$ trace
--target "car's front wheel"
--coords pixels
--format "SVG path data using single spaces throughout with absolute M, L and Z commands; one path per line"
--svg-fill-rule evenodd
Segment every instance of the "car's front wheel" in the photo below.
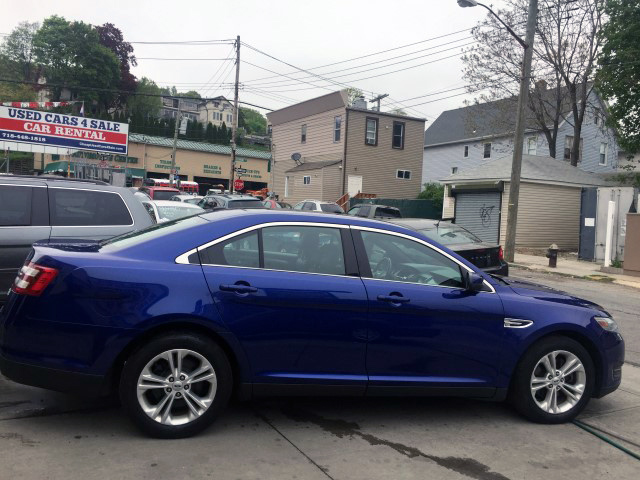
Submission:
M 196 434 L 211 424 L 227 404 L 232 390 L 232 371 L 224 351 L 214 342 L 192 334 L 180 333 L 171 333 L 153 339 L 133 353 L 125 363 L 121 377 L 119 391 L 123 406 L 135 424 L 148 435 L 160 438 L 182 438 Z
M 541 340 L 528 350 L 516 370 L 511 392 L 511 399 L 515 408 L 528 419 L 540 423 L 561 423 L 573 420 L 586 405 L 593 393 L 595 369 L 593 362 L 587 350 L 575 340 L 565 337 L 550 337 Z

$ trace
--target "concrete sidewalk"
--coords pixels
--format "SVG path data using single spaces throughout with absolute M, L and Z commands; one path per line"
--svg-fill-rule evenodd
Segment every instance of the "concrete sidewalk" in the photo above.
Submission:
M 525 268 L 536 271 L 541 271 L 600 281 L 606 281 L 640 289 L 640 277 L 625 275 L 605 273 L 600 271 L 600 265 L 596 263 L 592 262 L 576 260 L 559 257 L 557 263 L 557 268 L 552 268 L 548 267 L 548 258 L 541 256 L 515 253 L 515 260 L 511 265 L 515 267 Z

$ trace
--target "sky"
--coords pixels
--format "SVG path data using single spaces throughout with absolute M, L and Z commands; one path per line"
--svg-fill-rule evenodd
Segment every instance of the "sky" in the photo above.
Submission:
M 460 9 L 455 0 L 324 0 L 317 2 L 298 0 L 189 1 L 139 0 L 100 2 L 69 0 L 44 1 L 40 0 L 5 1 L 0 18 L 0 34 L 7 34 L 21 21 L 40 21 L 53 14 L 97 25 L 109 22 L 120 28 L 126 41 L 132 42 L 139 60 L 132 72 L 139 78 L 146 76 L 161 86 L 175 85 L 179 91 L 195 90 L 207 97 L 222 95 L 233 98 L 234 67 L 230 57 L 233 47 L 229 42 L 202 45 L 186 44 L 147 44 L 134 42 L 172 42 L 226 40 L 241 36 L 240 100 L 273 110 L 350 86 L 363 90 L 368 100 L 376 94 L 389 94 L 382 102 L 382 111 L 401 108 L 410 115 L 428 119 L 427 126 L 443 111 L 460 107 L 474 96 L 465 93 L 460 56 L 462 48 L 473 48 L 469 30 L 487 14 L 481 7 Z M 492 5 L 499 8 L 503 1 L 495 0 Z M 167 58 L 194 59 L 199 60 L 166 60 Z M 406 70 L 382 75 L 400 69 Z

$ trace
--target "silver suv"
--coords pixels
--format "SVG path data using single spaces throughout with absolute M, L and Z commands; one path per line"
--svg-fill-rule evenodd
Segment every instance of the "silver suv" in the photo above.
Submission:
M 125 188 L 112 186 L 100 181 L 80 180 L 41 176 L 0 175 L 0 306 L 6 301 L 7 294 L 33 243 L 37 241 L 69 238 L 99 240 L 148 227 L 152 222 L 144 207 L 131 191 Z

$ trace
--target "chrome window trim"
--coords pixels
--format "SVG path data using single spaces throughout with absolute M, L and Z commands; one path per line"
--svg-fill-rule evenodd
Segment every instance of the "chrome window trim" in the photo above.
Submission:
M 78 188 L 55 186 L 49 186 L 49 189 L 79 190 L 86 191 L 104 193 L 113 194 L 119 196 L 122 202 L 123 202 L 132 221 L 133 222 L 129 224 L 107 225 L 80 225 L 76 226 L 70 225 L 51 225 L 52 228 L 102 228 L 125 227 L 135 226 L 135 221 L 134 216 L 130 210 L 129 206 L 125 200 L 119 192 L 115 192 L 107 190 L 95 189 Z M 50 206 L 50 212 L 51 210 L 51 204 Z
M 0 186 L 19 186 L 23 187 L 42 188 L 47 188 L 47 185 L 31 185 L 27 184 L 7 183 L 1 183 L 0 181 Z
M 188 261 L 188 257 L 199 250 L 202 250 L 231 238 L 262 228 L 277 226 L 297 226 L 318 227 L 341 228 L 349 229 L 349 225 L 309 222 L 268 222 L 264 223 L 258 224 L 236 231 L 214 240 L 201 245 L 182 254 L 175 258 L 175 263 L 180 264 L 190 264 Z M 202 265 L 227 267 L 238 268 L 255 268 L 253 267 L 242 267 L 223 265 L 201 264 Z M 296 272 L 299 273 L 309 273 L 307 272 Z
M 355 230 L 366 231 L 397 236 L 408 240 L 413 241 L 428 247 L 446 257 L 466 270 L 470 273 L 478 273 L 446 252 L 424 240 L 403 233 L 387 230 L 361 226 L 351 226 L 351 228 Z M 404 282 L 400 281 L 370 278 L 374 280 L 378 280 L 402 283 L 407 283 L 426 286 L 435 286 L 443 288 L 448 288 L 461 289 L 457 287 L 452 287 L 435 285 L 431 285 L 413 282 Z M 485 279 L 483 282 L 486 286 L 490 288 L 490 292 L 477 292 L 480 293 L 490 293 L 495 294 L 496 292 L 494 287 Z

